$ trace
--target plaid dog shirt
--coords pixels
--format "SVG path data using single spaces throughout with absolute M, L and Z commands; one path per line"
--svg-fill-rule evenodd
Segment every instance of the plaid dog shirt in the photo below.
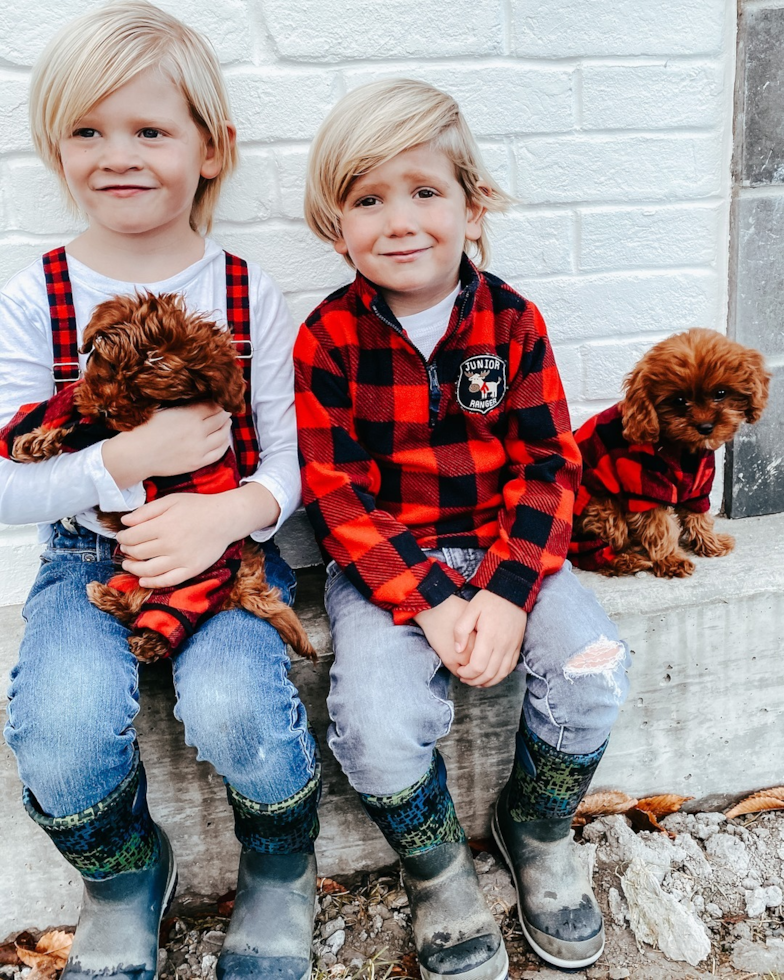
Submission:
M 52 327 L 55 375 L 58 392 L 45 402 L 22 407 L 0 432 L 0 455 L 11 459 L 14 439 L 39 427 L 46 429 L 70 427 L 63 445 L 64 452 L 74 452 L 117 434 L 100 420 L 80 415 L 74 407 L 74 396 L 78 383 L 78 354 L 76 320 L 65 250 L 58 249 L 43 256 Z M 156 477 L 143 481 L 147 502 L 172 493 L 219 493 L 239 487 L 240 467 L 244 476 L 258 466 L 259 454 L 249 397 L 250 361 L 249 307 L 247 266 L 246 262 L 226 253 L 227 316 L 243 367 L 246 383 L 246 400 L 243 412 L 233 418 L 232 425 L 239 461 L 231 449 L 217 462 L 194 472 L 173 477 Z M 162 635 L 173 653 L 208 618 L 221 609 L 230 592 L 241 561 L 242 545 L 240 541 L 233 543 L 215 563 L 198 575 L 177 586 L 153 590 L 133 624 L 133 630 L 148 628 Z M 121 571 L 107 583 L 123 593 L 138 587 L 138 577 Z
M 564 394 L 542 318 L 537 309 L 498 278 L 479 271 L 464 257 L 460 272 L 462 286 L 445 334 L 427 361 L 411 343 L 374 285 L 361 276 L 325 299 L 302 325 L 295 348 L 296 400 L 304 503 L 325 558 L 334 559 L 363 596 L 391 613 L 398 624 L 454 595 L 464 578 L 447 565 L 423 554 L 423 549 L 445 547 L 487 549 L 471 584 L 495 592 L 529 612 L 544 576 L 561 567 L 569 541 L 573 501 L 579 478 L 579 456 L 570 428 Z
M 612 497 L 629 513 L 641 513 L 659 506 L 680 506 L 697 513 L 709 511 L 709 496 L 715 473 L 714 451 L 708 450 L 692 452 L 673 446 L 628 443 L 623 435 L 620 404 L 616 404 L 588 420 L 574 433 L 583 459 L 583 474 L 575 505 L 575 516 L 580 516 L 591 500 Z M 594 570 L 610 563 L 616 553 L 600 538 L 574 532 L 569 547 L 568 557 L 577 567 Z

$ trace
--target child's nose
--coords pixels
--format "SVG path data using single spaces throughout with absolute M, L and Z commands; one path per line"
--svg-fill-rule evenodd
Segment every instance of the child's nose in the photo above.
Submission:
M 102 143 L 102 151 L 100 162 L 101 168 L 119 172 L 139 168 L 140 162 L 138 153 L 134 145 L 134 141 L 121 137 L 104 139 Z
M 387 211 L 387 233 L 391 236 L 396 237 L 414 233 L 416 229 L 415 214 L 412 206 L 408 201 L 392 204 Z

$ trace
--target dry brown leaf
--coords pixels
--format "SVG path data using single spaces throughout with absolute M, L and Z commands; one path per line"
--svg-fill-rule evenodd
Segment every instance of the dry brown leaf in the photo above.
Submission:
M 232 914 L 234 906 L 236 894 L 236 890 L 232 889 L 217 899 L 217 911 L 220 916 L 229 916 Z
M 347 890 L 345 887 L 333 879 L 325 877 L 319 877 L 317 880 L 317 887 L 322 893 L 329 894 L 346 894 Z
M 44 934 L 36 944 L 34 948 L 29 948 L 28 944 L 17 942 L 16 947 L 19 958 L 24 964 L 34 968 L 29 974 L 27 980 L 50 980 L 55 974 L 63 969 L 66 963 L 73 940 L 73 935 L 62 931 L 55 930 Z
M 667 834 L 671 839 L 675 839 L 677 835 L 663 827 L 658 821 L 655 814 L 648 810 L 635 806 L 626 811 L 625 815 L 630 821 L 634 830 L 638 832 L 643 831 L 658 832 Z
M 579 805 L 572 822 L 573 827 L 582 826 L 597 817 L 611 814 L 624 813 L 638 803 L 636 799 L 620 791 L 611 790 L 599 792 L 585 796 Z
M 408 953 L 403 956 L 399 962 L 394 965 L 390 971 L 390 975 L 395 977 L 408 978 L 411 980 L 420 980 L 421 976 L 418 960 L 414 953 Z
M 473 853 L 494 852 L 498 849 L 493 838 L 488 837 L 486 838 L 469 838 L 468 842 L 469 847 Z
M 784 809 L 784 786 L 778 786 L 753 793 L 725 812 L 726 819 L 730 819 L 745 814 L 777 809 Z
M 636 804 L 637 808 L 647 811 L 653 814 L 657 819 L 680 810 L 684 803 L 695 797 L 689 796 L 681 796 L 673 794 L 662 794 L 638 800 Z

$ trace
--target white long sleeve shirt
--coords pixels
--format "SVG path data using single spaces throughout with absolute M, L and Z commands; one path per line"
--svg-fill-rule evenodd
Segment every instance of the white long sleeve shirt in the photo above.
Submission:
M 270 491 L 282 510 L 276 525 L 255 530 L 251 536 L 260 542 L 270 538 L 301 501 L 293 398 L 293 371 L 292 350 L 296 332 L 279 287 L 256 265 L 249 262 L 250 329 L 253 351 L 251 366 L 251 402 L 261 452 L 258 469 L 242 482 L 259 482 Z M 95 517 L 96 505 L 105 511 L 128 511 L 145 503 L 142 483 L 121 490 L 103 465 L 101 442 L 84 450 L 31 465 L 0 459 L 0 521 L 9 524 L 38 523 L 41 540 L 48 538 L 48 524 L 64 517 L 75 516 L 80 524 L 103 535 L 113 536 Z M 54 393 L 51 321 L 42 263 L 38 260 L 12 278 L 0 294 L 0 427 L 6 424 L 21 406 L 46 400 Z M 102 276 L 70 256 L 68 262 L 79 341 L 96 305 L 115 296 L 140 290 L 181 293 L 188 308 L 226 324 L 225 252 L 213 241 L 206 239 L 204 257 L 168 280 L 151 283 L 129 283 Z M 87 357 L 80 355 L 82 370 Z

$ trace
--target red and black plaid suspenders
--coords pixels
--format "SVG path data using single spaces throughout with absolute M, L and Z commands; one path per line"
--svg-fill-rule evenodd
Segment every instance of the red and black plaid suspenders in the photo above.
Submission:
M 227 319 L 241 363 L 246 384 L 244 409 L 232 418 L 232 426 L 237 462 L 240 474 L 247 477 L 258 465 L 259 451 L 250 398 L 252 345 L 250 331 L 248 269 L 245 261 L 226 252 Z M 78 347 L 76 319 L 65 249 L 60 248 L 45 254 L 42 258 L 50 310 L 53 345 L 53 374 L 56 391 L 79 379 Z

